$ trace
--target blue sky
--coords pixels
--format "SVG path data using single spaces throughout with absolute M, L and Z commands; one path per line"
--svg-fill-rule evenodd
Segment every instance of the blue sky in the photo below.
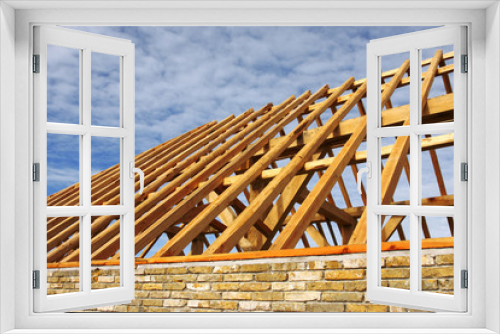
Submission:
M 250 108 L 258 109 L 270 101 L 277 105 L 292 94 L 298 95 L 309 89 L 313 92 L 325 84 L 335 88 L 351 76 L 360 79 L 366 77 L 366 45 L 370 40 L 425 29 L 429 27 L 70 27 L 79 30 L 127 39 L 136 44 L 136 154 L 212 120 L 221 120 L 232 114 L 238 115 Z M 73 123 L 78 122 L 78 79 L 78 51 L 50 46 L 48 59 L 49 73 L 48 120 Z M 97 54 L 92 54 L 92 124 L 116 126 L 118 121 L 119 73 L 117 57 Z M 75 160 L 74 147 L 65 138 L 60 137 L 51 139 L 55 144 L 48 150 L 49 182 L 48 195 L 78 181 L 78 160 Z M 116 164 L 118 144 L 93 146 L 93 173 Z M 392 68 L 400 65 L 399 59 L 387 65 Z M 68 158 L 61 160 L 61 153 Z

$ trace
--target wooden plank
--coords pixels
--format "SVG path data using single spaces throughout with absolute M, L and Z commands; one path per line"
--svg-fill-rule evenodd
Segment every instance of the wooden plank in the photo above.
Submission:
M 396 139 L 393 150 L 387 160 L 381 176 L 381 204 L 389 204 L 397 186 L 398 181 L 402 171 L 402 159 L 408 154 L 410 141 L 408 136 L 401 136 Z M 427 104 L 427 98 L 438 69 L 438 65 L 442 60 L 443 55 L 441 50 L 438 50 L 434 56 L 428 70 L 425 74 L 424 80 L 422 84 L 421 95 L 421 102 L 422 110 L 424 110 Z M 366 243 L 366 224 L 367 214 L 366 207 L 355 229 L 349 242 L 350 244 L 361 243 Z M 403 125 L 410 125 L 410 118 L 408 113 L 408 118 Z M 386 97 L 390 97 L 392 93 L 388 89 Z M 384 101 L 384 96 L 386 92 L 385 90 L 382 95 L 382 104 Z M 391 83 L 396 79 L 402 80 L 395 75 Z
M 171 194 L 170 200 L 179 189 L 186 191 L 197 187 L 195 183 L 198 179 L 209 175 L 212 171 L 216 169 L 218 163 L 223 163 L 241 151 L 245 146 L 239 142 L 241 138 L 246 138 L 241 142 L 250 141 L 273 124 L 268 124 L 272 118 L 273 114 L 264 114 L 270 107 L 269 104 L 255 113 L 258 115 L 264 115 L 257 120 L 246 127 L 204 158 L 184 169 L 181 174 L 164 187 L 155 193 L 148 196 L 147 200 L 136 205 L 135 213 L 136 217 L 136 234 L 143 230 L 146 219 L 153 220 L 157 217 L 162 215 L 169 207 L 165 202 L 160 206 L 155 204 Z M 106 244 L 106 248 L 107 254 L 116 252 L 119 240 L 116 236 L 117 231 L 113 230 L 107 230 L 106 233 L 102 233 L 93 240 L 93 252 Z M 287 103 L 295 99 L 291 97 L 275 109 L 275 113 L 279 111 Z M 184 185 L 184 189 L 179 187 L 185 181 L 195 175 L 197 176 Z M 98 221 L 103 225 L 106 221 Z M 78 254 L 73 255 L 75 258 Z
M 300 237 L 308 227 L 313 217 L 325 201 L 327 193 L 329 193 L 341 175 L 351 158 L 355 153 L 360 144 L 366 135 L 366 123 L 361 125 L 354 133 L 340 152 L 335 158 L 334 163 L 328 168 L 323 176 L 314 187 L 312 191 L 307 196 L 293 217 L 276 239 L 270 249 L 273 250 L 294 248 Z
M 437 121 L 453 120 L 454 94 L 448 94 L 434 98 L 428 99 L 428 107 L 423 117 L 423 123 L 433 123 Z M 343 146 L 346 141 L 361 121 L 362 123 L 365 116 L 342 121 L 337 129 L 325 140 L 325 144 L 330 147 Z M 395 126 L 402 125 L 407 118 L 409 111 L 409 105 L 406 105 L 382 111 L 382 126 Z M 284 153 L 280 157 L 290 156 L 294 154 L 310 141 L 319 128 L 315 128 L 310 130 L 305 131 L 302 138 L 292 143 Z M 269 144 L 269 149 L 284 139 L 281 138 L 274 138 Z M 266 150 L 261 150 L 256 153 L 255 158 L 259 158 Z
M 310 236 L 317 245 L 319 247 L 323 247 L 330 246 L 330 245 L 326 239 L 313 225 L 309 225 L 306 230 L 305 232 Z
M 271 228 L 272 232 L 270 233 L 261 249 L 268 249 L 271 245 L 274 237 L 281 229 L 287 217 L 291 211 L 294 205 L 297 201 L 300 194 L 303 190 L 307 189 L 306 187 L 310 180 L 312 175 L 303 174 L 305 175 L 297 175 L 288 183 L 278 199 L 265 219 L 265 224 Z
M 206 210 L 201 215 L 161 249 L 156 256 L 167 254 L 176 255 L 186 244 L 193 236 L 197 235 L 206 223 L 207 219 L 218 212 L 222 207 L 235 198 L 254 180 L 260 175 L 261 171 L 267 167 L 271 162 L 275 160 L 274 157 L 284 150 L 289 143 L 295 140 L 301 133 L 306 128 L 311 124 L 315 116 L 323 111 L 319 108 L 316 112 L 311 114 L 302 122 L 289 134 L 285 137 L 285 141 L 282 142 L 280 146 L 276 146 L 269 151 L 258 161 L 251 166 L 244 174 L 244 178 L 239 182 L 234 184 L 230 187 L 219 197 L 217 202 L 212 203 L 212 207 Z M 328 88 L 326 85 L 304 103 L 284 120 L 277 124 L 278 131 L 284 127 L 284 125 L 289 123 L 288 117 L 294 117 L 289 120 L 295 119 L 306 108 L 313 102 L 324 95 Z M 226 234 L 228 230 L 232 230 L 237 224 L 237 222 L 244 213 L 249 210 L 249 207 L 254 206 L 254 200 L 237 219 L 223 234 Z M 350 84 L 354 80 L 350 79 L 339 89 L 339 93 L 336 96 L 340 95 L 344 87 Z M 260 147 L 251 152 L 247 149 L 246 153 L 249 153 L 248 157 L 252 156 Z M 214 177 L 218 182 L 222 183 L 223 178 L 217 179 Z M 258 219 L 261 214 L 257 214 L 253 219 Z M 248 159 L 247 158 L 239 159 L 239 161 Z M 333 97 L 326 100 L 332 101 Z M 267 207 L 260 209 L 267 210 Z M 236 161 L 237 165 L 240 162 Z
M 254 224 L 256 216 L 259 216 L 261 211 L 270 206 L 276 197 L 285 187 L 302 167 L 305 163 L 316 151 L 330 133 L 337 127 L 340 122 L 356 103 L 365 93 L 366 85 L 360 88 L 350 101 L 345 103 L 338 111 L 313 138 L 310 143 L 304 146 L 300 151 L 265 188 L 258 198 L 254 200 L 241 215 L 239 215 L 236 222 L 213 243 L 204 253 L 210 254 L 229 251 L 246 231 Z M 330 103 L 336 99 L 337 95 L 333 94 L 323 103 L 323 107 L 316 110 L 307 116 L 304 121 L 313 120 L 326 109 L 330 107 Z M 352 77 L 337 91 L 339 95 L 349 88 L 354 80 Z M 300 126 L 291 132 L 298 136 L 300 132 L 306 129 L 308 125 L 301 127 Z M 274 159 L 279 154 L 279 150 L 273 151 L 271 148 L 269 159 Z M 254 176 L 256 177 L 261 174 L 262 169 L 256 168 L 255 171 L 260 171 Z M 262 163 L 265 168 L 269 163 L 266 159 Z M 287 142 L 285 147 L 296 138 L 291 138 L 292 140 Z M 267 156 L 266 154 L 259 162 Z
M 355 225 L 357 222 L 357 220 L 349 214 L 344 211 L 344 210 L 337 207 L 327 202 L 324 202 L 319 206 L 318 213 L 322 215 L 327 219 L 334 221 L 340 225 Z M 308 190 L 304 190 L 300 192 L 296 200 L 303 205 L 307 197 L 310 196 L 310 192 Z
M 255 259 L 280 258 L 292 257 L 315 256 L 366 253 L 366 244 L 357 244 L 353 245 L 331 246 L 327 247 L 302 249 L 289 249 L 274 251 L 262 251 L 237 253 L 192 256 L 188 257 L 182 256 L 152 258 L 146 259 L 136 258 L 136 264 L 184 263 L 191 262 L 204 262 L 229 261 Z M 426 239 L 422 240 L 422 249 L 431 249 L 454 248 L 454 237 L 448 237 L 446 238 L 440 238 Z M 382 243 L 382 251 L 409 250 L 410 245 L 409 241 L 397 241 L 395 242 L 386 242 Z M 47 264 L 47 268 L 51 269 L 56 268 L 66 268 L 79 267 L 79 262 L 67 262 L 65 263 L 51 263 Z M 119 265 L 119 261 L 99 260 L 93 260 L 91 266 L 114 266 Z
M 184 185 L 180 190 L 189 195 L 164 216 L 151 217 L 152 212 L 150 211 L 136 221 L 136 248 L 143 246 L 151 236 L 173 224 L 193 206 L 201 200 L 206 194 L 220 186 L 224 177 L 234 172 L 241 163 L 247 161 L 258 150 L 268 143 L 284 126 L 290 122 L 315 99 L 323 95 L 327 88 L 325 87 L 313 96 L 309 96 L 310 92 L 305 93 L 288 105 L 281 105 L 274 108 L 272 113 L 268 113 L 247 127 L 240 133 L 229 140 L 226 144 L 232 145 L 231 141 L 237 141 L 236 145 L 227 150 L 224 144 L 211 154 L 218 154 L 218 158 L 206 166 L 204 170 L 205 174 L 199 172 L 191 181 L 192 189 Z M 96 256 L 104 256 L 115 248 L 117 240 L 110 240 L 95 253 Z M 212 172 L 217 172 L 205 184 L 200 185 L 201 181 L 209 177 Z M 257 142 L 247 147 L 247 145 L 262 135 Z M 167 202 L 173 196 L 175 192 L 166 199 Z M 230 159 L 230 163 L 225 163 Z M 204 160 L 199 162 L 204 164 Z M 177 202 L 172 201 L 172 205 Z M 150 224 L 151 220 L 155 223 Z

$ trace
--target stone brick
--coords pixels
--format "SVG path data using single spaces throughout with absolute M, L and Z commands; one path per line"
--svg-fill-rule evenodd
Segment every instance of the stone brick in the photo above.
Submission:
M 169 281 L 171 280 L 169 275 L 151 275 L 146 277 L 149 278 L 144 281 L 148 282 L 164 282 Z
M 197 281 L 202 282 L 218 282 L 222 281 L 222 275 L 220 274 L 202 274 L 198 275 Z
M 244 264 L 240 266 L 240 270 L 239 271 L 243 273 L 250 272 L 261 272 L 270 270 L 270 264 L 264 263 L 260 264 Z
M 440 267 L 438 268 L 422 268 L 422 277 L 425 278 L 431 278 L 450 277 L 454 277 L 454 268 L 452 267 Z
M 366 268 L 367 264 L 367 262 L 366 257 L 357 257 L 353 258 L 348 258 L 343 260 L 343 268 L 349 269 L 353 269 Z M 335 269 L 337 268 L 332 268 Z
M 154 299 L 165 299 L 170 297 L 170 291 L 151 291 L 149 297 L 149 298 Z
M 214 290 L 231 291 L 235 291 L 239 289 L 239 283 L 215 283 L 212 285 L 212 289 Z
M 210 301 L 208 300 L 191 300 L 187 301 L 187 307 L 200 308 L 206 308 L 210 307 Z
M 219 292 L 200 292 L 195 294 L 195 298 L 197 299 L 208 300 L 221 299 L 221 293 Z
M 351 269 L 347 270 L 338 270 L 326 271 L 325 274 L 325 279 L 328 280 L 355 280 L 364 279 L 365 277 L 365 269 Z
M 252 294 L 252 300 L 271 300 L 269 301 L 283 300 L 284 298 L 284 294 L 281 292 L 255 292 L 253 293 Z
M 174 282 L 172 283 L 163 283 L 163 289 L 168 290 L 181 290 L 185 289 L 186 285 L 186 283 L 182 282 Z
M 238 302 L 236 301 L 216 300 L 213 300 L 211 301 L 210 302 L 210 307 L 212 308 L 226 310 L 235 310 L 235 312 L 238 308 Z
M 293 262 L 287 262 L 283 263 L 273 263 L 272 266 L 272 270 L 275 271 L 286 271 L 295 270 L 297 267 L 297 263 Z
M 190 291 L 172 291 L 170 297 L 174 299 L 195 299 L 194 297 L 196 296 L 194 292 Z
M 166 270 L 166 274 L 172 275 L 179 274 L 186 274 L 188 272 L 187 268 L 183 267 L 175 267 L 171 268 L 167 268 Z
M 166 274 L 168 269 L 166 268 L 148 268 L 144 269 L 144 274 L 149 275 L 162 275 Z
M 166 307 L 181 307 L 186 306 L 187 302 L 186 300 L 172 299 L 165 299 L 167 300 L 163 300 L 163 306 Z
M 196 281 L 197 275 L 193 274 L 185 274 L 183 275 L 168 275 L 166 279 L 166 281 L 177 282 L 192 282 Z
M 207 291 L 211 288 L 209 283 L 188 283 L 187 282 L 186 287 L 188 290 L 201 291 Z
M 347 291 L 353 291 L 362 292 L 366 291 L 366 281 L 364 280 L 362 280 L 357 281 L 350 281 L 344 282 L 344 290 Z
M 444 255 L 437 255 L 435 260 L 437 265 L 453 264 L 454 262 L 454 254 L 446 254 Z
M 252 281 L 253 279 L 253 274 L 225 274 L 223 278 L 224 281 Z
M 215 266 L 213 270 L 213 273 L 217 274 L 221 274 L 236 273 L 239 271 L 239 265 L 231 265 L 229 266 Z
M 428 266 L 435 265 L 435 261 L 434 256 L 430 255 L 423 255 L 422 258 L 422 266 Z
M 98 282 L 107 282 L 109 283 L 114 282 L 114 277 L 112 276 L 102 276 L 98 277 Z M 68 281 L 70 281 L 70 278 L 68 278 Z
M 405 268 L 398 268 L 396 269 L 381 269 L 381 275 L 382 279 L 405 278 L 409 278 L 410 273 L 409 269 Z
M 272 306 L 272 311 L 275 312 L 305 312 L 306 308 L 304 303 L 273 303 Z
M 436 290 L 438 289 L 438 285 L 437 280 L 433 279 L 426 279 L 422 280 L 422 290 Z
M 143 301 L 143 305 L 146 306 L 163 306 L 163 301 L 159 299 L 146 299 L 144 300 Z
M 270 311 L 271 309 L 271 302 L 259 301 L 240 301 L 239 304 L 239 310 L 242 311 Z
M 272 285 L 272 290 L 275 291 L 296 291 L 305 290 L 306 288 L 306 282 L 273 282 Z
M 252 293 L 248 292 L 223 292 L 222 295 L 222 299 L 227 300 L 251 300 L 252 298 Z
M 277 272 L 275 273 L 264 273 L 256 274 L 255 276 L 255 280 L 257 281 L 270 282 L 285 281 L 287 278 L 287 274 L 282 272 Z
M 322 301 L 339 301 L 343 302 L 354 301 L 362 301 L 363 299 L 364 294 L 362 293 L 350 292 L 338 292 L 332 293 L 328 292 L 324 292 L 321 297 Z
M 390 280 L 389 283 L 389 287 L 394 288 L 409 290 L 410 288 L 410 284 L 409 280 Z
M 149 294 L 149 292 L 147 291 L 140 291 L 136 290 L 135 293 L 135 298 L 137 299 L 141 299 L 148 298 Z
M 142 307 L 136 306 L 127 306 L 127 311 L 125 312 L 136 313 L 142 312 L 144 311 L 140 308 Z
M 241 283 L 240 286 L 240 291 L 263 291 L 270 290 L 271 286 L 271 283 L 255 283 L 251 282 L 249 283 Z
M 323 272 L 321 271 L 295 271 L 289 273 L 289 280 L 292 281 L 317 281 L 322 279 Z
M 454 290 L 454 280 L 452 279 L 439 279 L 438 281 L 440 291 L 441 290 Z
M 320 300 L 321 294 L 321 292 L 318 292 L 315 291 L 311 292 L 286 292 L 284 298 L 285 300 L 292 301 L 305 301 Z
M 135 275 L 137 276 L 144 275 L 145 273 L 145 268 L 141 266 L 138 266 L 135 270 Z
M 213 269 L 213 267 L 206 266 L 200 267 L 199 267 L 193 266 L 195 267 L 191 267 L 187 268 L 188 272 L 194 274 L 208 274 L 212 273 Z
M 344 283 L 342 282 L 330 282 L 320 281 L 318 282 L 308 282 L 307 285 L 307 290 L 320 291 L 329 290 L 340 291 L 344 290 Z
M 312 261 L 308 262 L 308 268 L 312 270 L 317 269 L 325 269 L 326 267 L 326 261 Z
M 369 304 L 347 304 L 345 310 L 347 312 L 388 312 L 389 310 L 389 306 L 385 305 Z
M 161 313 L 167 312 L 171 311 L 167 308 L 163 307 L 145 307 L 144 310 L 144 312 L 155 313 Z
M 410 263 L 410 257 L 406 256 L 388 256 L 390 257 L 386 257 L 385 261 L 386 267 L 390 268 L 397 267 L 409 267 Z
M 342 304 L 330 303 L 307 303 L 306 308 L 307 312 L 344 312 L 344 305 Z

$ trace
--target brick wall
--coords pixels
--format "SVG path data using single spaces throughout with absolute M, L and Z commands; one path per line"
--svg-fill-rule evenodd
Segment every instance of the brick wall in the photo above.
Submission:
M 391 306 L 370 304 L 365 298 L 366 284 L 366 258 L 364 253 L 358 254 L 249 260 L 224 262 L 156 264 L 138 265 L 136 269 L 135 300 L 126 305 L 103 307 L 88 311 L 117 312 L 300 312 L 410 312 L 414 310 Z M 422 250 L 423 276 L 423 290 L 445 293 L 453 293 L 453 249 L 430 250 Z M 398 288 L 409 288 L 409 251 L 383 252 L 382 265 L 382 273 L 383 285 Z M 50 269 L 48 278 L 50 293 L 58 293 L 78 290 L 78 278 L 74 269 Z M 119 272 L 116 267 L 99 267 L 92 270 L 93 289 L 119 286 Z

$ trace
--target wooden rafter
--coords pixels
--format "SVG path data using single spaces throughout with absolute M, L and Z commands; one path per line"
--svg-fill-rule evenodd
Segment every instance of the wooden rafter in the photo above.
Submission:
M 312 95 L 309 91 L 298 97 L 292 96 L 276 106 L 269 104 L 258 110 L 250 109 L 236 117 L 232 115 L 220 121 L 210 122 L 137 155 L 135 164 L 146 172 L 145 193 L 135 195 L 135 250 L 139 259 L 146 260 L 152 249 L 159 249 L 152 257 L 156 259 L 187 254 L 192 258 L 236 251 L 240 253 L 281 252 L 297 246 L 326 248 L 355 243 L 364 243 L 366 219 L 366 196 L 351 197 L 356 194 L 344 171 L 347 166 L 355 179 L 359 164 L 366 162 L 367 154 L 359 145 L 365 140 L 366 114 L 363 101 L 366 97 L 366 79 L 355 80 L 351 78 L 339 87 L 332 88 L 325 86 Z M 449 76 L 454 70 L 454 64 L 445 64 L 454 54 L 437 52 L 434 58 L 423 60 L 422 123 L 453 121 L 453 93 Z M 49 263 L 72 263 L 79 259 L 79 217 L 55 217 L 47 219 L 47 258 Z M 395 90 L 410 85 L 409 67 L 406 61 L 401 67 L 382 73 L 382 126 L 399 126 L 408 122 L 409 105 L 393 106 L 391 96 Z M 394 190 L 403 171 L 409 179 L 408 142 L 397 137 L 396 144 L 381 147 L 381 159 L 388 159 L 383 169 L 383 204 L 407 205 L 409 201 L 393 201 Z M 92 217 L 91 228 L 92 262 L 120 260 L 119 240 L 120 223 L 117 216 Z M 453 194 L 448 194 L 437 153 L 442 148 L 453 146 L 455 137 L 451 134 L 422 137 L 421 150 L 429 152 L 440 196 L 422 199 L 422 205 L 453 205 Z M 112 205 L 120 202 L 119 165 L 115 165 L 91 177 L 91 201 L 93 205 Z M 79 205 L 79 185 L 75 184 L 46 198 L 48 205 L 58 206 Z M 382 232 L 382 241 L 387 241 L 396 231 L 402 241 L 405 237 L 401 222 L 404 217 L 387 217 Z M 446 93 L 428 99 L 434 78 L 441 76 Z M 428 226 L 424 218 L 422 222 L 423 234 L 427 241 L 432 235 L 434 227 Z M 356 105 L 360 117 L 344 119 Z M 449 219 L 450 231 L 453 236 L 453 220 Z M 136 176 L 135 189 L 139 188 L 139 180 Z M 332 224 L 336 224 L 339 234 Z

